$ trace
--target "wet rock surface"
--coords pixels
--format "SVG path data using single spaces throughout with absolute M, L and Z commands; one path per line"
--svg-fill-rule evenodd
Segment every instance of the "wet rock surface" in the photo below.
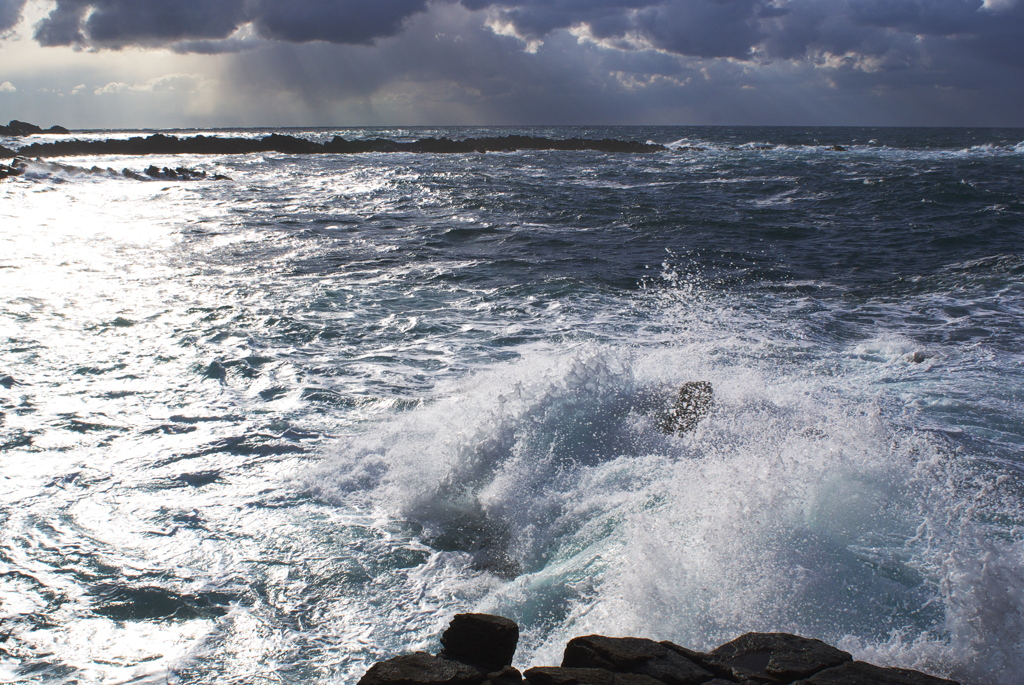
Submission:
M 667 685 L 698 685 L 712 678 L 713 674 L 693 661 L 655 641 L 641 638 L 613 638 L 596 635 L 591 635 L 572 639 L 565 648 L 562 667 L 579 667 L 602 668 L 619 673 L 632 673 L 650 676 Z
M 913 670 L 893 668 L 884 668 L 863 662 L 853 661 L 821 672 L 805 680 L 800 680 L 795 685 L 959 685 L 956 681 L 935 677 Z
M 706 381 L 688 381 L 681 386 L 675 401 L 669 410 L 658 417 L 658 425 L 661 431 L 667 434 L 674 433 L 685 433 L 693 430 L 701 420 L 710 414 L 714 407 L 714 392 L 712 384 Z
M 768 682 L 789 682 L 801 678 L 805 678 L 821 671 L 852 660 L 852 656 L 821 641 L 782 633 L 748 633 L 709 652 L 710 663 L 728 670 L 734 677 L 752 679 Z
M 519 637 L 519 628 L 515 622 L 504 617 L 485 614 L 457 614 L 441 637 L 443 648 L 441 656 L 475 665 L 490 671 L 496 671 L 511 665 Z
M 481 685 L 487 678 L 487 674 L 479 669 L 470 665 L 421 652 L 396 657 L 376 664 L 359 680 L 359 685 L 413 685 L 417 684 L 456 685 Z
M 647 675 L 627 673 L 618 673 L 602 668 L 541 667 L 530 669 L 524 674 L 527 681 L 531 685 L 661 685 L 661 681 Z
M 524 680 L 531 685 L 831 685 L 960 685 L 950 680 L 907 669 L 885 668 L 853 660 L 850 654 L 821 641 L 783 633 L 747 633 L 705 654 L 667 641 L 659 642 L 643 638 L 591 635 L 574 638 L 566 645 L 561 666 L 538 666 L 521 673 L 510 665 L 518 638 L 518 626 L 508 618 L 484 614 L 458 614 L 441 638 L 443 649 L 437 657 L 423 652 L 392 658 L 371 666 L 358 685 L 518 685 Z

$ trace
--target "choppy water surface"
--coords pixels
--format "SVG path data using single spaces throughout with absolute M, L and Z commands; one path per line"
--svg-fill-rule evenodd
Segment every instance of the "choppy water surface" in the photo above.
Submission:
M 662 129 L 528 129 L 533 135 L 618 137 L 669 143 L 672 151 L 648 155 L 541 152 L 475 155 L 353 155 L 66 159 L 81 167 L 187 166 L 227 174 L 232 181 L 144 182 L 46 170 L 0 182 L 0 665 L 0 680 L 39 683 L 352 683 L 372 661 L 403 651 L 431 647 L 453 612 L 478 609 L 512 616 L 525 628 L 517 664 L 557 663 L 566 638 L 587 632 L 643 635 L 704 649 L 749 630 L 783 630 L 828 639 L 875 663 L 921 668 L 981 685 L 1015 683 L 1024 666 L 1024 549 L 1022 545 L 1024 130 Z M 714 384 L 716 411 L 688 435 L 664 435 L 647 409 L 689 379 Z M 305 136 L 457 137 L 521 132 L 507 129 L 290 131 Z

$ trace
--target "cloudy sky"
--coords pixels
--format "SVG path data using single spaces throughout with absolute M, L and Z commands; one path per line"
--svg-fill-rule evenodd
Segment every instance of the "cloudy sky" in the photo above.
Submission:
M 308 126 L 452 124 L 715 124 L 1024 126 L 1024 0 L 0 0 L 0 117 L 73 127 Z

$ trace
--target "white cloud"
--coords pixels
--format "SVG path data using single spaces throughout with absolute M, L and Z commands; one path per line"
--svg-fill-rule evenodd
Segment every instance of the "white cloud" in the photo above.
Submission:
M 543 44 L 542 40 L 523 35 L 517 29 L 514 23 L 506 20 L 499 15 L 491 15 L 484 24 L 497 35 L 512 37 L 517 39 L 524 44 L 524 51 L 534 55 Z
M 9 81 L 5 81 L 0 84 L 0 93 L 7 92 L 16 92 L 17 88 Z
M 120 82 L 111 82 L 104 86 L 95 89 L 94 94 L 99 95 L 119 93 L 131 89 L 130 85 Z
M 211 82 L 195 74 L 183 74 L 179 73 L 162 76 L 151 79 L 141 84 L 127 84 L 123 82 L 111 82 L 94 90 L 95 95 L 105 95 L 126 92 L 194 92 L 210 86 Z

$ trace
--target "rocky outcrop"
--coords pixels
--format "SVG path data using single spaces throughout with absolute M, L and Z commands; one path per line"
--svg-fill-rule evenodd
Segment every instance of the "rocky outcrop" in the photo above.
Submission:
M 958 685 L 956 681 L 934 677 L 914 670 L 894 668 L 884 668 L 864 662 L 853 661 L 840 666 L 822 671 L 804 680 L 797 681 L 794 685 Z
M 561 666 L 541 666 L 528 669 L 522 674 L 511 666 L 519 630 L 511 619 L 484 614 L 458 614 L 442 637 L 443 651 L 436 656 L 421 652 L 392 658 L 371 666 L 358 685 L 517 685 L 524 679 L 531 685 L 960 685 L 953 681 L 906 669 L 885 668 L 853 660 L 850 654 L 818 640 L 782 633 L 748 633 L 709 652 L 697 652 L 667 641 L 659 642 L 643 638 L 591 635 L 574 638 L 566 645 Z
M 480 685 L 487 679 L 487 674 L 474 666 L 421 652 L 401 656 L 373 665 L 359 681 L 360 685 Z
M 440 656 L 471 664 L 488 671 L 498 671 L 507 666 L 511 665 L 519 637 L 519 627 L 513 620 L 504 617 L 485 614 L 459 614 L 454 617 L 448 628 L 441 636 L 442 651 Z
M 737 679 L 773 682 L 788 682 L 807 677 L 824 670 L 852 660 L 851 655 L 819 640 L 780 633 L 748 633 L 711 651 L 705 659 L 716 670 Z
M 619 153 L 646 153 L 666 150 L 662 145 L 610 139 L 553 139 L 525 136 L 481 137 L 457 141 L 444 138 L 430 138 L 413 141 L 395 141 L 382 138 L 352 141 L 337 136 L 323 144 L 296 137 L 274 134 L 260 138 L 243 138 L 199 136 L 183 138 L 161 134 L 154 134 L 146 137 L 100 140 L 73 140 L 37 143 L 19 148 L 18 155 L 33 157 L 47 157 L 97 155 L 176 155 L 181 154 L 204 155 L 208 154 L 225 155 L 275 152 L 286 154 L 337 154 L 410 152 L 415 153 L 463 153 L 531 150 L 593 151 Z
M 9 165 L 0 165 L 0 179 L 24 175 L 30 171 L 43 176 L 59 174 L 71 177 L 85 175 L 129 178 L 142 181 L 161 180 L 189 181 L 208 180 L 231 180 L 227 176 L 219 174 L 208 175 L 205 170 L 180 167 L 172 168 L 166 167 L 160 168 L 152 165 L 140 173 L 127 168 L 119 172 L 111 168 L 102 168 L 95 166 L 88 168 L 38 160 L 28 160 L 18 157 Z
M 626 673 L 618 673 L 601 668 L 541 667 L 530 669 L 526 672 L 527 681 L 533 685 L 663 685 L 661 681 L 646 675 Z
M 16 120 L 11 120 L 7 126 L 0 125 L 0 136 L 15 136 L 19 137 L 45 133 L 56 134 L 69 134 L 68 129 L 60 126 L 53 126 L 45 130 L 34 124 L 29 123 Z
M 604 669 L 618 673 L 626 673 L 649 676 L 666 685 L 700 685 L 713 677 L 712 673 L 680 653 L 652 640 L 640 638 L 613 638 L 595 635 L 573 638 L 565 647 L 562 668 L 591 668 Z

